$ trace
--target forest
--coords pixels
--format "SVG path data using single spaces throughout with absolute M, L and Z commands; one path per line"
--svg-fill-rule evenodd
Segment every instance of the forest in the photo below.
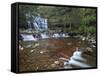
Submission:
M 34 21 L 34 17 L 31 16 L 37 16 L 35 15 L 40 14 L 42 18 L 43 17 L 48 19 L 48 25 L 49 29 L 47 30 L 54 30 L 66 32 L 73 32 L 77 33 L 94 34 L 96 33 L 96 9 L 94 8 L 84 8 L 80 7 L 82 8 L 76 7 L 68 7 L 60 6 L 62 7 L 54 6 L 43 6 L 29 5 L 23 6 L 25 5 L 21 5 L 19 8 L 19 27 L 23 28 L 27 28 L 27 20 L 31 21 L 31 23 L 33 19 Z M 25 15 L 28 14 L 28 16 Z

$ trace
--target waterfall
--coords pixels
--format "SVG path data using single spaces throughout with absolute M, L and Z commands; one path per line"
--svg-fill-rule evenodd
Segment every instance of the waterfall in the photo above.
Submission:
M 36 16 L 33 23 L 34 25 L 35 30 L 38 31 L 43 31 L 48 29 L 47 19 L 46 18 L 42 18 L 39 14 L 38 16 Z

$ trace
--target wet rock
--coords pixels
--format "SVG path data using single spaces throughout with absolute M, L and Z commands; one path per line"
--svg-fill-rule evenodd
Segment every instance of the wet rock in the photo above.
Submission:
M 58 61 L 54 61 L 55 64 L 59 64 L 61 62 Z
M 39 45 L 39 43 L 37 43 L 33 46 L 38 47 Z
M 59 59 L 64 61 L 68 61 L 70 59 L 64 58 L 60 57 L 62 58 L 59 58 Z
M 70 32 L 67 34 L 70 36 L 76 36 L 77 34 L 78 33 Z
M 51 64 L 51 67 L 54 67 L 52 68 L 56 67 L 56 64 Z
M 92 48 L 88 47 L 85 49 L 90 52 L 93 52 Z
M 44 52 L 45 51 L 40 51 L 40 54 L 43 54 Z
M 82 37 L 83 42 L 86 38 L 84 37 Z
M 19 36 L 19 40 L 21 40 L 22 42 L 23 38 L 20 34 Z
M 19 46 L 19 50 L 24 50 L 24 46 L 23 48 L 20 44 Z
M 97 46 L 93 45 L 91 46 L 94 48 Z
M 29 44 L 31 45 L 27 45 L 26 48 L 29 48 L 33 45 Z
M 32 48 L 36 48 L 41 44 L 38 43 L 34 43 L 36 44 L 32 46 Z
M 30 50 L 31 53 L 35 51 L 34 50 Z

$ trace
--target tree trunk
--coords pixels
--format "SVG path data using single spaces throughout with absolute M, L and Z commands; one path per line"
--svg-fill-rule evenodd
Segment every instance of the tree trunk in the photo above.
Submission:
M 71 22 L 70 25 L 69 29 L 71 30 L 72 26 L 71 28 Z
M 66 23 L 64 23 L 64 32 L 66 32 Z

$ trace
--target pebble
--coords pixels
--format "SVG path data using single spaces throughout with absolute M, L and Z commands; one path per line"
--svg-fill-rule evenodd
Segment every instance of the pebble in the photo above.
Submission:
M 25 48 L 22 47 L 19 49 L 23 50 Z
M 59 58 L 59 59 L 64 61 L 68 61 L 70 59 L 63 58 Z
M 30 50 L 31 54 L 34 50 Z
M 41 51 L 39 52 L 42 54 L 45 52 Z
M 67 43 L 67 45 L 72 45 L 72 43 Z
M 84 42 L 85 38 L 85 37 L 83 37 L 82 39 Z
M 55 64 L 59 64 L 61 62 L 58 61 L 54 61 Z

